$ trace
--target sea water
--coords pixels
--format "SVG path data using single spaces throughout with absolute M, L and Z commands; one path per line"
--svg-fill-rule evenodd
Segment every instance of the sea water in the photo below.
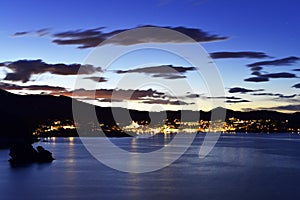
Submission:
M 56 160 L 47 164 L 35 164 L 19 167 L 11 167 L 8 161 L 9 150 L 0 150 L 0 198 L 6 200 L 33 199 L 31 200 L 90 199 L 142 199 L 146 200 L 161 199 L 218 199 L 222 200 L 259 199 L 300 199 L 300 137 L 295 134 L 248 134 L 228 135 L 222 135 L 212 150 L 204 159 L 199 159 L 198 151 L 203 141 L 203 135 L 198 135 L 193 143 L 183 155 L 172 164 L 162 169 L 153 172 L 136 174 L 121 172 L 106 166 L 93 157 L 86 149 L 79 138 L 50 138 L 45 141 L 34 144 L 34 146 L 40 145 L 52 152 Z M 151 138 L 115 138 L 110 140 L 119 147 L 132 152 L 149 152 L 161 147 L 171 139 L 161 135 Z

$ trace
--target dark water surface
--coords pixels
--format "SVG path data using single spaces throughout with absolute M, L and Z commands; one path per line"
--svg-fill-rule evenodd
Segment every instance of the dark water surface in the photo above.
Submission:
M 137 174 L 120 172 L 110 168 L 99 162 L 91 156 L 81 143 L 79 138 L 72 139 L 66 138 L 58 138 L 37 144 L 33 146 L 41 145 L 52 152 L 56 160 L 50 164 L 33 164 L 28 166 L 13 168 L 7 163 L 9 150 L 0 150 L 0 200 L 17 199 L 50 200 L 71 199 L 152 199 L 210 199 L 230 200 L 257 199 L 300 199 L 300 136 L 284 134 L 280 135 L 263 135 L 249 134 L 247 135 L 222 135 L 214 149 L 203 159 L 199 159 L 198 154 L 199 148 L 202 143 L 203 136 L 198 136 L 193 144 L 181 158 L 168 167 L 151 173 Z M 158 136 L 152 140 L 150 147 L 147 139 L 131 138 L 125 138 L 113 139 L 114 143 L 125 149 L 136 149 L 147 152 L 147 148 L 151 149 L 153 145 L 163 145 L 164 136 Z

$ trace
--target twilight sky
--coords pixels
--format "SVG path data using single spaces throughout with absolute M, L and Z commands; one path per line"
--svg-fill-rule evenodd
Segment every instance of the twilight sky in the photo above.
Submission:
M 300 2 L 296 0 L 277 1 L 265 0 L 228 0 L 188 0 L 184 1 L 164 0 L 140 1 L 136 0 L 124 1 L 119 0 L 103 1 L 70 1 L 66 0 L 58 1 L 0 1 L 0 88 L 16 93 L 27 94 L 47 94 L 71 96 L 74 89 L 78 98 L 103 106 L 122 106 L 145 110 L 184 109 L 199 109 L 208 110 L 216 106 L 211 103 L 212 98 L 222 101 L 227 108 L 235 110 L 267 109 L 285 112 L 300 111 L 300 29 L 299 12 Z M 166 28 L 183 33 L 195 40 L 195 44 L 200 44 L 211 57 L 204 60 L 206 67 L 213 67 L 212 62 L 216 65 L 224 84 L 224 93 L 220 96 L 210 92 L 205 86 L 205 78 L 196 69 L 204 66 L 193 66 L 184 59 L 167 52 L 149 49 L 132 52 L 113 62 L 109 68 L 105 69 L 88 58 L 99 43 L 125 31 L 138 27 L 157 27 Z M 114 47 L 125 48 L 139 45 L 144 42 L 133 37 L 123 40 L 116 40 L 110 44 Z M 163 45 L 178 45 L 178 41 L 163 35 L 155 42 Z M 82 87 L 75 88 L 74 83 L 78 76 L 82 82 Z M 96 100 L 91 100 L 92 89 L 96 89 L 95 94 Z M 142 85 L 143 80 L 148 80 L 154 84 Z M 191 52 L 191 57 L 198 57 Z M 189 87 L 185 87 L 187 82 Z

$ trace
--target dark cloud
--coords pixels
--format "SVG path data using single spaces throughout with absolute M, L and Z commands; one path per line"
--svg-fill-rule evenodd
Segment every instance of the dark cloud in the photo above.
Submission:
M 293 104 L 289 105 L 281 106 L 271 107 L 267 107 L 269 108 L 263 107 L 262 107 L 258 109 L 269 110 L 277 110 L 292 111 L 299 111 L 300 109 L 300 104 Z
M 220 99 L 235 100 L 240 100 L 243 98 L 231 96 L 218 96 L 216 97 L 204 97 L 207 99 Z
M 249 89 L 238 87 L 233 87 L 235 88 L 230 88 L 228 92 L 231 93 L 244 93 L 255 92 L 264 91 L 264 89 L 258 89 L 252 90 L 254 89 Z
M 58 93 L 55 95 L 59 95 L 72 96 L 76 98 L 85 98 L 104 99 L 125 100 L 143 100 L 146 98 L 161 98 L 165 96 L 165 94 L 152 89 L 146 90 L 136 90 L 110 89 L 103 89 L 91 90 L 80 89 L 72 91 Z
M 174 75 L 172 76 L 167 76 L 164 78 L 169 79 L 179 79 L 186 78 L 186 76 Z
M 249 82 L 268 82 L 270 78 L 295 78 L 297 77 L 295 74 L 286 72 L 272 73 L 266 73 L 266 71 L 263 75 L 261 72 L 262 68 L 263 70 L 262 66 L 274 66 L 289 65 L 293 64 L 299 60 L 299 58 L 294 56 L 292 56 L 286 58 L 268 61 L 266 61 L 258 62 L 247 65 L 249 67 L 251 67 L 251 71 L 254 71 L 250 74 L 253 75 L 255 75 L 255 77 L 251 77 L 244 79 L 244 81 Z
M 241 108 L 242 111 L 247 112 L 256 111 L 256 109 L 250 108 Z
M 32 74 L 38 74 L 48 72 L 59 75 L 66 75 L 87 74 L 91 74 L 98 71 L 102 71 L 101 70 L 100 68 L 96 68 L 90 65 L 70 64 L 71 65 L 61 64 L 63 63 L 55 64 L 48 64 L 44 62 L 41 60 L 18 60 L 20 61 L 2 63 L 2 66 L 9 68 L 14 71 L 12 73 L 8 73 L 4 79 L 5 80 L 17 81 L 28 82 Z
M 123 102 L 123 100 L 119 99 L 111 99 L 107 98 L 109 99 L 101 99 L 97 101 L 102 102 L 109 102 L 107 103 L 116 102 Z
M 231 96 L 229 97 L 225 97 L 225 99 L 232 100 L 239 100 L 243 98 Z
M 127 29 L 120 29 L 114 30 L 110 32 L 105 32 L 104 29 L 106 27 L 102 27 L 91 29 L 81 30 L 83 29 L 76 30 L 72 30 L 63 32 L 59 32 L 52 35 L 53 39 L 53 42 L 59 45 L 76 45 L 80 48 L 86 48 L 95 47 L 105 40 L 109 39 L 118 34 L 124 31 L 130 30 L 135 28 L 150 27 L 167 28 L 185 34 L 193 39 L 197 42 L 207 42 L 227 39 L 228 37 L 211 34 L 207 32 L 197 28 L 190 28 L 181 26 L 175 27 L 165 26 L 161 26 L 145 25 Z M 158 35 L 154 33 L 145 32 L 145 34 L 140 34 L 136 35 L 134 33 L 125 37 L 119 36 L 119 39 L 112 39 L 110 42 L 114 44 L 121 45 L 130 45 L 144 43 L 152 42 L 167 43 L 178 43 L 187 42 L 177 36 L 171 35 Z M 37 34 L 41 36 L 48 34 L 49 29 L 42 29 L 35 32 Z M 31 32 L 19 32 L 14 34 L 15 36 L 20 35 L 26 35 Z M 141 35 L 144 37 L 142 39 Z
M 82 49 L 84 48 L 88 48 L 95 47 L 100 44 L 100 43 L 104 41 L 104 39 L 96 38 L 89 38 L 87 39 L 81 38 L 77 39 L 57 39 L 53 40 L 53 42 L 59 45 L 78 45 L 78 48 Z
M 254 77 L 252 77 L 244 79 L 244 81 L 249 82 L 268 82 L 270 78 L 296 78 L 297 76 L 295 74 L 291 73 L 283 72 L 277 73 L 273 73 L 261 74 L 260 72 L 256 71 L 255 71 L 251 74 L 253 75 L 257 75 Z
M 254 93 L 250 95 L 259 96 L 272 96 L 285 99 L 293 98 L 297 96 L 296 94 L 288 95 L 286 95 L 278 93 Z
M 119 70 L 115 72 L 119 74 L 130 73 L 140 73 L 149 74 L 153 76 L 151 77 L 161 77 L 167 79 L 177 79 L 186 78 L 186 76 L 180 74 L 183 74 L 189 71 L 194 71 L 197 69 L 194 67 L 179 67 L 171 65 L 163 65 L 159 66 L 153 66 L 149 67 L 139 68 L 128 70 Z
M 36 35 L 41 37 L 49 34 L 50 33 L 50 29 L 48 28 L 42 28 L 44 29 L 40 29 L 35 31 L 27 31 L 17 32 L 12 35 L 13 36 L 17 37 L 20 36 Z
M 97 46 L 100 43 L 109 38 L 110 37 L 100 30 L 104 28 L 103 27 L 99 27 L 99 28 L 83 30 L 75 30 L 63 32 L 60 32 L 53 35 L 54 39 L 53 42 L 59 45 L 78 45 L 78 48 L 88 48 Z
M 260 75 L 260 77 L 271 78 L 296 78 L 297 76 L 295 74 L 291 73 L 283 72 L 279 72 L 281 73 L 272 73 Z
M 269 81 L 269 78 L 268 77 L 264 77 L 259 76 L 255 77 L 252 77 L 244 79 L 244 81 L 249 82 L 265 82 Z M 254 75 L 256 75 L 255 73 Z
M 287 98 L 285 99 L 293 98 L 297 96 L 297 94 L 289 95 L 285 95 L 281 94 L 280 96 L 279 94 L 279 98 Z
M 252 101 L 246 100 L 226 100 L 225 103 L 245 103 L 250 102 Z
M 166 100 L 158 99 L 154 99 L 152 100 L 148 100 L 142 101 L 142 103 L 151 104 L 158 104 L 173 105 L 190 105 L 195 103 L 188 103 L 183 101 L 177 100 Z
M 25 86 L 25 88 L 23 85 L 23 91 L 24 89 L 29 90 L 38 90 L 45 91 L 56 92 L 60 91 L 58 92 L 62 92 L 66 91 L 66 89 L 62 87 L 55 86 L 41 85 L 33 85 L 29 86 Z
M 139 68 L 130 70 L 126 70 L 122 71 L 122 70 L 117 71 L 117 73 L 141 73 L 158 74 L 162 74 L 179 73 L 184 73 L 188 71 L 193 71 L 197 69 L 193 67 L 178 67 L 171 65 L 160 65 L 162 66 L 157 66 L 149 67 Z
M 17 37 L 20 36 L 24 36 L 30 33 L 30 32 L 23 31 L 21 32 L 17 32 L 12 35 L 15 36 Z
M 258 96 L 278 96 L 281 94 L 273 93 L 254 93 L 251 95 Z
M 48 28 L 42 28 L 44 29 L 40 29 L 34 32 L 37 34 L 39 34 L 37 35 L 41 37 L 47 35 L 50 33 L 50 29 Z
M 103 77 L 91 76 L 93 77 L 86 77 L 83 79 L 87 79 L 92 80 L 96 82 L 107 82 L 107 79 Z
M 246 100 L 239 97 L 231 96 L 217 96 L 215 97 L 204 97 L 207 99 L 222 99 L 226 100 L 223 102 L 228 103 L 240 103 L 251 102 L 248 100 Z
M 185 96 L 187 98 L 198 98 L 202 95 L 198 94 L 191 94 L 191 93 Z
M 300 69 L 293 69 L 293 71 L 300 71 Z
M 299 89 L 300 87 L 300 83 L 293 85 L 292 87 Z
M 166 94 L 155 90 L 150 89 L 148 90 L 131 90 L 115 89 L 117 90 L 109 89 L 103 89 L 91 90 L 79 89 L 74 91 L 60 92 L 56 93 L 56 95 L 59 95 L 72 96 L 76 98 L 93 100 L 98 99 L 99 102 L 121 102 L 127 100 L 135 100 L 148 104 L 158 104 L 179 105 L 185 105 L 192 104 L 183 101 L 171 99 L 164 99 L 166 96 Z
M 269 58 L 269 56 L 262 52 L 256 52 L 246 51 L 243 51 L 239 52 L 218 52 L 210 53 L 210 56 L 215 59 L 233 58 L 259 58 L 257 59 L 265 58 Z
M 91 37 L 96 37 L 102 34 L 102 32 L 101 30 L 105 28 L 103 27 L 99 27 L 97 28 L 84 30 L 78 29 L 80 30 L 75 30 L 63 32 L 57 33 L 53 35 L 54 37 L 61 38 L 74 38 Z
M 67 92 L 67 90 L 65 88 L 56 86 L 40 85 L 21 86 L 20 85 L 5 83 L 0 83 L 0 89 L 7 90 L 26 90 L 35 91 L 35 90 L 51 92 Z
M 199 42 L 206 42 L 219 40 L 223 40 L 228 39 L 228 37 L 216 35 L 217 34 L 211 34 L 200 29 L 194 28 L 189 28 L 181 26 L 179 27 L 175 27 L 166 26 L 160 28 L 165 28 L 174 30 L 184 34 L 190 37 L 196 41 Z M 158 26 L 147 26 L 150 27 L 160 27 Z
M 261 72 L 257 71 L 253 71 L 251 74 L 251 75 L 260 76 L 261 74 Z
M 290 57 L 279 59 L 268 61 L 257 62 L 250 64 L 246 65 L 249 67 L 253 67 L 266 66 L 276 66 L 291 65 L 297 62 L 300 58 L 294 56 L 290 56 Z
M 154 77 L 159 77 L 167 79 L 179 79 L 186 78 L 186 76 L 180 75 L 176 75 L 162 74 L 155 74 L 151 76 Z
M 251 70 L 255 72 L 255 71 L 259 71 L 263 69 L 262 67 L 251 67 Z

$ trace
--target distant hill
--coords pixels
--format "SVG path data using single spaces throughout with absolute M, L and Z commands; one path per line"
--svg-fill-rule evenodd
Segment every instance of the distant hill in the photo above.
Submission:
M 2 138 L 12 137 L 24 140 L 26 140 L 31 137 L 32 132 L 41 124 L 46 124 L 50 121 L 57 120 L 64 120 L 68 119 L 73 120 L 72 105 L 72 99 L 68 97 L 62 96 L 40 95 L 19 95 L 13 94 L 3 90 L 0 90 L 0 97 L 1 101 L 0 106 L 0 135 Z M 103 123 L 109 126 L 111 126 L 115 124 L 110 108 L 106 108 L 96 107 L 96 112 L 98 117 L 99 123 Z M 94 111 L 95 107 L 89 104 L 77 101 L 74 102 L 80 105 L 80 109 Z M 89 116 L 87 116 L 82 123 L 88 125 L 89 121 Z M 118 136 L 126 136 L 122 134 Z
M 36 129 L 38 125 L 43 124 L 55 119 L 62 120 L 68 119 L 73 120 L 72 105 L 72 100 L 70 97 L 45 95 L 16 95 L 0 89 L 0 97 L 1 101 L 0 106 L 0 136 L 5 137 L 30 138 L 32 132 Z M 99 123 L 105 124 L 104 129 L 115 125 L 118 123 L 125 125 L 131 123 L 131 120 L 140 121 L 151 122 L 155 124 L 160 123 L 167 118 L 170 122 L 176 119 L 181 119 L 181 116 L 185 116 L 186 120 L 188 121 L 189 116 L 199 115 L 202 120 L 210 120 L 211 110 L 210 112 L 198 111 L 177 111 L 155 112 L 150 113 L 145 111 L 129 110 L 131 118 L 128 117 L 128 110 L 124 108 L 114 108 L 114 112 L 117 117 L 116 123 L 111 108 L 94 106 L 83 102 L 75 101 L 83 111 L 87 110 L 92 112 L 95 111 L 99 121 Z M 300 127 L 300 113 L 298 112 L 291 114 L 282 113 L 273 111 L 256 111 L 244 112 L 227 110 L 226 120 L 232 117 L 246 120 L 249 119 L 261 119 L 288 120 L 291 127 Z M 82 119 L 84 123 L 82 125 L 90 126 L 90 116 L 83 116 Z M 220 110 L 225 108 L 216 108 Z

